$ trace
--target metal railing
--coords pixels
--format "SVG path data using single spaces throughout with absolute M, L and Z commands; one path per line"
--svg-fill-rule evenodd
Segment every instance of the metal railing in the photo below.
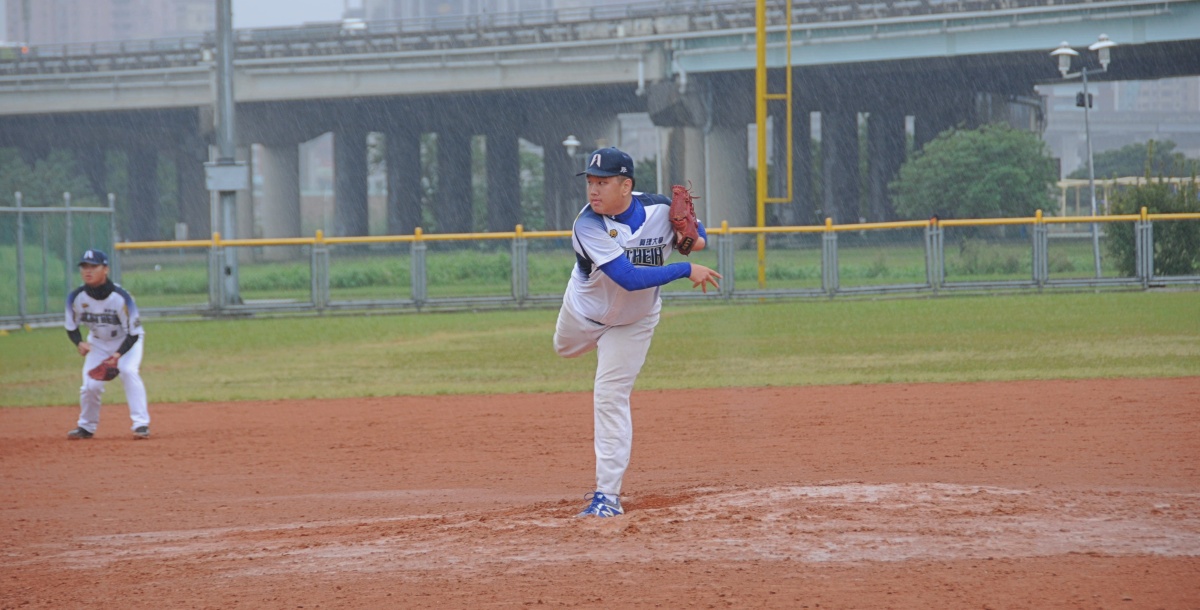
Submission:
M 568 231 L 526 231 L 519 225 L 510 233 L 427 234 L 418 228 L 411 236 L 327 237 L 319 230 L 313 237 L 276 239 L 224 239 L 217 233 L 207 240 L 117 243 L 112 254 L 114 279 L 122 281 L 122 271 L 136 275 L 126 284 L 147 316 L 232 316 L 374 310 L 413 311 L 484 308 L 517 308 L 558 303 L 574 258 Z M 1200 286 L 1200 275 L 1155 276 L 1153 223 L 1200 222 L 1200 214 L 1149 214 L 1144 208 L 1140 214 L 1093 217 L 1042 217 L 965 220 L 941 220 L 792 227 L 713 227 L 708 233 L 715 246 L 692 256 L 724 275 L 720 290 L 706 293 L 686 289 L 683 281 L 663 288 L 667 300 L 716 300 L 817 297 L 826 298 L 893 293 L 994 292 L 1067 288 L 1115 288 L 1146 289 L 1174 284 Z M 1110 227 L 1133 224 L 1135 266 L 1132 274 L 1110 273 L 1102 277 L 1089 277 L 1090 259 L 1072 263 L 1061 253 L 1081 240 L 1052 237 L 1051 227 L 1094 222 Z M 264 266 L 301 263 L 308 272 L 307 292 L 259 290 L 260 298 L 224 306 L 223 262 L 228 248 Z M 334 281 L 332 255 L 362 264 L 382 260 L 392 264 L 387 272 L 397 275 L 380 291 L 353 291 Z M 204 274 L 207 296 L 199 286 L 180 292 L 185 303 L 171 304 L 162 297 L 146 298 L 133 283 L 152 277 L 168 280 L 189 266 L 192 272 Z M 0 327 L 55 322 L 63 315 L 54 309 L 35 314 L 25 307 L 23 243 L 17 239 L 19 311 L 0 314 Z M 431 276 L 431 270 L 443 268 L 445 257 L 458 255 L 464 268 L 489 266 L 477 291 L 468 280 Z M 110 208 L 0 208 L 18 214 L 113 213 Z M 754 269 L 755 249 L 749 246 L 762 234 L 770 244 L 767 258 L 776 260 L 768 274 Z M 995 269 L 979 264 L 978 245 L 1004 251 Z M 74 261 L 68 244 L 63 261 Z M 271 253 L 292 252 L 286 257 L 271 257 Z M 274 258 L 282 263 L 262 263 Z
M 688 0 L 653 3 L 635 3 L 468 15 L 454 15 L 402 20 L 322 23 L 280 28 L 240 29 L 235 32 L 235 60 L 356 55 L 572 42 L 642 36 L 671 36 L 686 33 L 749 30 L 756 26 L 753 2 Z M 26 51 L 0 56 L 0 76 L 102 72 L 196 67 L 209 63 L 216 38 L 213 33 L 160 39 L 35 45 Z M 793 24 L 829 24 L 886 19 L 923 19 L 941 15 L 1065 10 L 1073 7 L 1090 11 L 1155 7 L 1164 11 L 1174 0 L 1127 0 L 1119 2 L 1093 2 L 1089 0 L 887 0 L 876 1 L 821 0 L 797 4 L 790 13 Z M 786 0 L 769 0 L 766 15 L 769 27 L 780 27 L 787 21 Z

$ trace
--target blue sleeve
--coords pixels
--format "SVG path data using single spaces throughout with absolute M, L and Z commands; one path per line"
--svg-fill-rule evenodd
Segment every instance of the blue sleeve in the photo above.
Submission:
M 670 264 L 660 267 L 635 267 L 626 257 L 622 256 L 600 266 L 602 271 L 625 290 L 634 291 L 664 285 L 675 280 L 689 277 L 691 273 L 691 263 L 683 262 Z
M 699 236 L 703 238 L 707 241 L 707 234 L 704 226 L 702 222 L 697 221 L 697 228 Z

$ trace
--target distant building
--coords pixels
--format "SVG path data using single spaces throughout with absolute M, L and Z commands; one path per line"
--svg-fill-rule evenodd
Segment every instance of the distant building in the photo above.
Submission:
M 534 10 L 543 10 L 555 8 L 572 8 L 590 5 L 586 0 L 362 0 L 366 20 L 426 19 L 442 16 L 465 15 L 475 15 L 491 13 L 505 13 Z
M 1175 150 L 1191 158 L 1200 158 L 1200 77 L 1185 77 L 1152 81 L 1129 81 L 1089 83 L 1093 104 L 1089 113 L 1093 154 L 1151 140 L 1176 142 Z M 1082 84 L 1075 83 L 1038 87 L 1047 98 L 1047 127 L 1043 136 L 1053 155 L 1061 160 L 1061 169 L 1064 176 L 1086 165 L 1087 153 L 1083 107 L 1076 107 L 1076 95 L 1082 91 Z
M 170 37 L 201 34 L 215 29 L 215 0 L 4 0 L 4 12 L 5 38 L 30 44 L 81 43 Z

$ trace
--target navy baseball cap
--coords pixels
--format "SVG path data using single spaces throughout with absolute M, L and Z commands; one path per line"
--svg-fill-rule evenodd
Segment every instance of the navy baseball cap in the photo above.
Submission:
M 630 155 L 614 147 L 608 147 L 593 151 L 588 157 L 587 169 L 575 175 L 590 175 L 603 177 L 620 176 L 634 179 L 634 165 Z
M 110 264 L 107 255 L 102 251 L 93 249 L 89 249 L 84 252 L 79 262 L 79 265 L 88 264 L 107 266 Z

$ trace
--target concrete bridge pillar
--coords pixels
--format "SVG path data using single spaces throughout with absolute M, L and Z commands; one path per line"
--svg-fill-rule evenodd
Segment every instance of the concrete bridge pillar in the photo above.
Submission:
M 129 194 L 128 211 L 128 225 L 122 233 L 129 239 L 135 241 L 149 241 L 162 239 L 158 226 L 159 194 L 157 172 L 158 150 L 147 146 L 133 146 L 127 149 L 127 169 Z
M 857 111 L 844 109 L 821 111 L 822 154 L 823 164 L 823 213 L 837 224 L 857 223 L 859 219 L 860 180 L 858 160 L 859 156 Z
M 334 231 L 337 236 L 368 236 L 368 166 L 366 141 L 367 129 L 358 127 L 342 126 L 333 134 L 334 148 Z
M 464 127 L 445 127 L 437 133 L 437 188 L 433 211 L 438 233 L 458 233 L 469 232 L 473 230 L 472 194 L 471 135 Z
M 650 192 L 658 191 L 669 194 L 671 186 L 677 184 L 687 186 L 690 180 L 695 191 L 698 195 L 704 184 L 705 153 L 704 136 L 702 128 L 683 126 L 659 127 L 663 151 L 659 161 L 663 164 L 660 172 L 664 183 L 660 185 L 648 184 L 637 184 L 639 190 Z
M 793 110 L 793 200 L 791 206 L 794 213 L 788 222 L 800 225 L 818 224 L 823 221 L 816 212 L 817 203 L 814 199 L 814 178 L 813 174 L 811 113 L 807 104 L 796 104 Z
M 708 174 L 703 183 L 707 185 L 703 200 L 699 202 L 697 216 L 708 226 L 719 227 L 722 221 L 728 221 L 731 227 L 755 226 L 755 209 L 750 200 L 750 187 L 747 154 L 749 143 L 747 125 L 735 125 L 714 125 L 707 135 L 709 156 Z
M 415 129 L 396 127 L 385 132 L 387 191 L 387 234 L 412 234 L 422 221 L 421 196 L 421 182 L 420 135 Z
M 522 222 L 520 179 L 520 167 L 519 144 L 516 128 L 510 124 L 498 124 L 489 128 L 486 134 L 487 219 L 488 230 L 494 232 L 513 231 L 516 224 Z
M 175 161 L 178 184 L 179 206 L 179 221 L 187 224 L 188 239 L 207 239 L 211 237 L 212 230 L 210 222 L 210 195 L 206 188 L 203 162 L 205 161 L 202 150 L 198 156 L 196 151 L 179 148 L 175 153 Z
M 708 226 L 719 227 L 722 221 L 728 221 L 731 226 L 754 226 L 755 208 L 750 189 L 747 155 L 749 146 L 748 125 L 753 122 L 754 105 L 753 88 L 735 77 L 696 77 L 690 79 L 684 92 L 679 90 L 679 83 L 668 80 L 650 86 L 647 102 L 650 117 L 660 129 L 660 173 L 663 185 L 639 184 L 640 189 L 648 191 L 660 190 L 669 195 L 672 184 L 690 185 L 701 198 L 696 202 L 698 218 Z
M 283 144 L 272 146 L 263 145 L 261 152 L 261 172 L 263 180 L 262 195 L 259 211 L 262 232 L 261 237 L 266 238 L 299 237 L 301 232 L 299 174 L 299 149 L 297 144 Z M 265 258 L 279 260 L 295 257 L 295 249 L 272 247 L 263 250 Z
M 871 112 L 868 118 L 868 145 L 869 165 L 867 209 L 865 215 L 870 222 L 880 222 L 894 220 L 896 216 L 888 189 L 888 183 L 895 179 L 904 160 L 906 140 L 905 127 L 905 116 L 902 110 L 895 107 Z

